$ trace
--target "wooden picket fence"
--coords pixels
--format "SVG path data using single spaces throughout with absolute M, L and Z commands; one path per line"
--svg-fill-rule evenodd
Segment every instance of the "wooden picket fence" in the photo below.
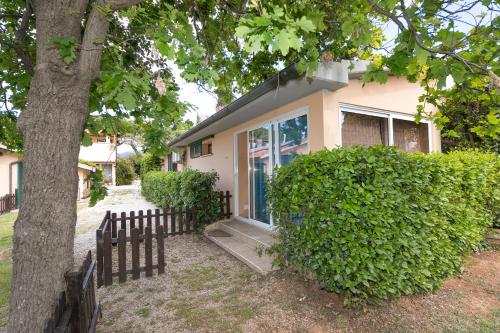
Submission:
M 163 209 L 133 211 L 118 214 L 107 211 L 99 228 L 96 232 L 97 280 L 97 287 L 113 285 L 113 278 L 118 278 L 119 283 L 126 282 L 129 275 L 134 280 L 139 279 L 142 272 L 147 277 L 153 276 L 153 270 L 162 275 L 165 271 L 164 238 L 196 232 L 199 221 L 198 215 L 202 211 L 192 208 L 176 208 L 172 207 Z M 231 194 L 227 191 L 219 193 L 218 201 L 221 207 L 219 218 L 223 219 L 231 217 L 230 202 Z M 117 257 L 113 263 L 113 247 L 117 247 Z M 156 263 L 153 263 L 153 244 L 156 248 Z M 144 260 L 140 261 L 142 255 Z
M 95 332 L 97 321 L 101 316 L 101 306 L 96 301 L 95 292 L 94 273 L 96 261 L 92 259 L 91 251 L 89 251 L 79 270 L 67 273 L 66 278 L 67 290 L 61 293 L 54 307 L 52 315 L 45 323 L 44 333 L 67 333 L 65 332 L 80 333 Z
M 1 197 L 0 198 L 0 215 L 10 212 L 12 210 L 16 209 L 16 195 L 14 194 L 8 194 Z

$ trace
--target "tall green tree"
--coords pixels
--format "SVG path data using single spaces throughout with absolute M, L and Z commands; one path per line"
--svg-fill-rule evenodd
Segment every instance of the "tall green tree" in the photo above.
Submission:
M 116 118 L 130 119 L 147 129 L 144 139 L 160 137 L 159 131 L 175 123 L 187 108 L 179 101 L 169 62 L 181 68 L 183 79 L 208 87 L 214 87 L 223 105 L 238 93 L 246 91 L 275 71 L 279 63 L 291 63 L 295 59 L 278 55 L 255 54 L 243 48 L 235 33 L 239 20 L 251 10 L 246 1 L 231 0 L 183 1 L 97 0 L 5 0 L 0 3 L 0 65 L 2 109 L 2 138 L 10 145 L 22 145 L 24 156 L 23 200 L 14 229 L 12 292 L 8 328 L 10 332 L 27 332 L 40 331 L 58 294 L 64 287 L 64 273 L 73 266 L 73 243 L 76 219 L 77 168 L 79 148 L 86 128 L 91 131 L 105 130 L 108 123 Z M 305 16 L 309 9 L 296 7 L 295 14 Z M 11 132 L 15 123 L 23 141 Z M 331 17 L 335 18 L 333 6 Z
M 154 53 L 154 31 L 159 35 L 161 30 L 156 5 L 151 1 L 140 7 L 134 7 L 140 0 L 80 1 L 33 1 L 7 0 L 0 3 L 0 95 L 2 107 L 0 114 L 0 140 L 8 146 L 24 150 L 23 200 L 14 230 L 13 268 L 9 322 L 9 332 L 27 332 L 40 331 L 59 292 L 64 288 L 64 273 L 73 267 L 73 242 L 76 218 L 77 167 L 80 144 L 89 141 L 84 134 L 85 128 L 92 133 L 109 130 L 123 125 L 119 119 L 129 119 L 135 125 L 153 131 L 163 130 L 175 125 L 182 117 L 188 106 L 178 100 L 177 89 L 171 71 L 164 58 Z M 156 137 L 152 134 L 151 146 L 158 147 Z

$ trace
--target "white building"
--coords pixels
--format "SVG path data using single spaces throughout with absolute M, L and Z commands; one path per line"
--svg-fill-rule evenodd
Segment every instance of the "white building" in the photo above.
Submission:
M 104 176 L 105 183 L 115 185 L 116 183 L 116 172 L 117 150 L 117 139 L 116 135 L 109 136 L 107 135 L 101 135 L 97 136 L 92 136 L 92 146 L 81 146 L 80 149 L 79 159 L 94 163 L 102 168 Z

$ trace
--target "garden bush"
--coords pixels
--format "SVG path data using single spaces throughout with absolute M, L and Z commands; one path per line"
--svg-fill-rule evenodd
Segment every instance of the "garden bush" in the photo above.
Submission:
M 289 165 L 278 169 L 268 184 L 268 201 L 277 229 L 278 242 L 270 249 L 276 256 L 276 263 L 282 267 L 292 267 L 303 273 L 313 273 L 325 289 L 344 294 L 345 304 L 352 305 L 372 301 L 377 302 L 392 296 L 431 291 L 441 286 L 443 279 L 460 270 L 463 256 L 481 247 L 486 227 L 490 226 L 498 215 L 499 195 L 499 173 L 500 161 L 498 155 L 469 151 L 440 154 L 408 154 L 395 149 L 381 146 L 366 148 L 357 147 L 326 150 L 296 158 Z
M 220 209 L 218 198 L 218 194 L 214 190 L 216 182 L 219 178 L 216 172 L 205 172 L 189 169 L 181 172 L 174 172 L 152 171 L 144 175 L 142 183 L 142 193 L 146 199 L 160 207 L 183 207 L 200 209 L 200 213 L 199 217 L 206 223 L 213 222 L 218 216 Z
M 141 180 L 143 179 L 144 175 L 152 171 L 160 171 L 162 162 L 163 162 L 161 158 L 150 153 L 144 153 L 140 159 L 140 172 Z
M 89 207 L 92 207 L 96 205 L 98 201 L 102 200 L 108 195 L 107 189 L 104 184 L 104 177 L 102 169 L 100 167 L 96 167 L 95 171 L 90 173 L 86 179 L 86 181 L 90 181 L 91 186 L 90 187 L 90 192 Z
M 130 185 L 133 181 L 136 175 L 134 170 L 134 166 L 132 161 L 129 159 L 119 159 L 117 160 L 116 169 L 116 185 Z

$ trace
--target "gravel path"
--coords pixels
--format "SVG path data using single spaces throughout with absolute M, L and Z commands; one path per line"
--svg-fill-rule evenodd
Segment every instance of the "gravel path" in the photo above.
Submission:
M 119 213 L 123 211 L 154 209 L 157 207 L 146 201 L 142 196 L 140 192 L 140 182 L 136 181 L 132 185 L 120 186 L 113 186 L 108 189 L 108 194 L 105 199 L 99 202 L 93 207 L 88 207 L 88 201 L 86 200 L 79 203 L 78 206 L 76 232 L 74 244 L 75 265 L 81 262 L 88 250 L 95 250 L 95 231 L 99 226 L 106 211 L 108 210 Z

